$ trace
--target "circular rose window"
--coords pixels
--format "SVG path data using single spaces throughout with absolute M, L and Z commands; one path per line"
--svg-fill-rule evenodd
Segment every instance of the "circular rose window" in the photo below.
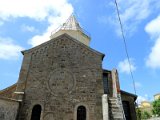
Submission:
M 65 95 L 65 94 L 70 92 L 73 88 L 75 83 L 73 82 L 75 82 L 74 77 L 70 71 L 66 69 L 58 69 L 54 71 L 49 75 L 48 86 L 49 90 L 55 95 Z

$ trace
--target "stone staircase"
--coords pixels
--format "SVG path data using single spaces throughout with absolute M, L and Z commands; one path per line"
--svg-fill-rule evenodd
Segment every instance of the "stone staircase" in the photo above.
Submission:
M 110 120 L 125 120 L 123 113 L 123 109 L 119 103 L 117 98 L 111 97 L 108 99 L 109 107 L 109 114 Z

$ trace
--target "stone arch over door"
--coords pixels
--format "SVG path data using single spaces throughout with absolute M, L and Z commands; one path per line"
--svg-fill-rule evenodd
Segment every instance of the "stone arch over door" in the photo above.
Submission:
M 34 106 L 32 110 L 31 119 L 32 120 L 40 120 L 41 114 L 41 109 L 42 111 L 41 105 L 38 104 Z
M 89 109 L 87 105 L 83 103 L 80 103 L 76 105 L 74 111 L 74 120 L 89 120 Z M 77 118 L 81 115 L 85 115 L 83 117 L 79 118 Z

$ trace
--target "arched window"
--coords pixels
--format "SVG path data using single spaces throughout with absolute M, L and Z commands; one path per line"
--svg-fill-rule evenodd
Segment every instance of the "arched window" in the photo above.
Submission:
M 86 108 L 83 106 L 79 106 L 77 109 L 77 120 L 86 120 Z
M 35 105 L 32 110 L 31 120 L 40 120 L 41 112 L 41 106 L 39 105 Z

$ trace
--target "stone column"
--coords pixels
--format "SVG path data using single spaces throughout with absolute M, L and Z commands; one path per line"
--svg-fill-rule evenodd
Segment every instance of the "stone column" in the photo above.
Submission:
M 108 98 L 107 94 L 103 94 L 102 99 L 102 106 L 103 116 L 103 120 L 109 120 L 109 115 L 108 102 Z
M 116 69 L 113 69 L 111 72 L 112 77 L 112 81 L 113 93 L 113 97 L 117 98 L 117 95 L 120 94 L 120 87 L 119 80 L 118 73 Z
M 114 68 L 111 72 L 112 82 L 113 93 L 113 97 L 116 97 L 117 99 L 117 94 L 116 81 L 116 70 Z

